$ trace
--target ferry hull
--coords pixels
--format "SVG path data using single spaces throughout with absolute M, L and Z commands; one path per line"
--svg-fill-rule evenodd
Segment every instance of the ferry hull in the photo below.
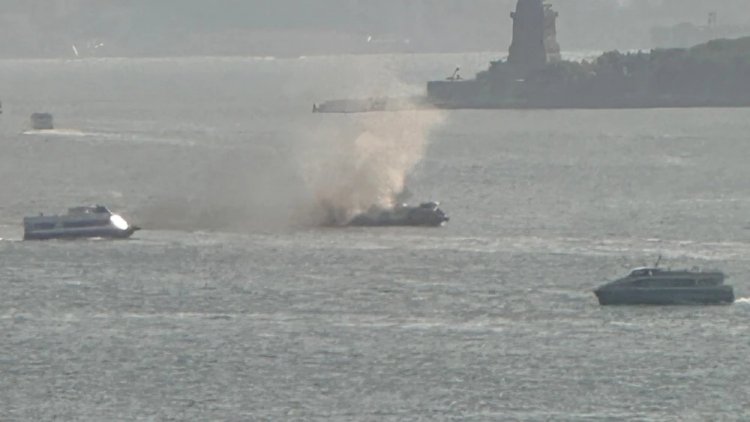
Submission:
M 72 239 L 83 238 L 109 238 L 120 239 L 129 237 L 140 228 L 129 224 L 119 215 L 112 213 L 105 205 L 96 205 L 92 206 L 79 206 L 68 209 L 68 213 L 64 215 L 40 215 L 23 218 L 24 234 L 24 240 Z
M 116 228 L 101 228 L 86 230 L 64 231 L 24 231 L 24 240 L 40 240 L 63 239 L 105 238 L 116 239 L 125 239 L 130 237 L 138 228 L 132 227 L 125 230 L 121 230 Z
M 594 291 L 601 305 L 682 305 L 699 304 L 703 305 L 714 304 L 726 304 L 733 303 L 735 298 L 732 286 L 724 285 L 706 287 L 684 288 L 646 288 L 598 289 Z

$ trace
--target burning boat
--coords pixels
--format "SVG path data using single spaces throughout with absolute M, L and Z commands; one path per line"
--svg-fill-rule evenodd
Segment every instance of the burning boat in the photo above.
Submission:
M 348 222 L 347 226 L 442 226 L 450 219 L 440 207 L 438 202 L 426 202 L 416 206 L 410 206 L 406 204 L 400 204 L 392 208 L 388 209 L 377 207 L 373 207 L 365 213 L 358 214 Z

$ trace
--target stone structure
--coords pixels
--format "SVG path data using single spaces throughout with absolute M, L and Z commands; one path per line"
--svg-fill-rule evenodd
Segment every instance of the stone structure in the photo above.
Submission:
M 591 62 L 562 61 L 551 64 L 559 59 L 559 47 L 556 40 L 556 12 L 542 0 L 517 0 L 516 11 L 511 15 L 514 20 L 513 39 L 508 60 L 493 61 L 488 69 L 477 74 L 476 78 L 464 80 L 432 81 L 427 83 L 427 98 L 435 107 L 452 109 L 471 108 L 501 109 L 506 108 L 643 108 L 666 107 L 750 107 L 750 37 L 735 39 L 716 39 L 685 49 L 656 49 L 648 53 L 642 52 L 622 54 L 616 51 L 607 52 Z
M 546 58 L 548 63 L 561 61 L 560 45 L 558 43 L 556 37 L 556 21 L 558 16 L 558 12 L 554 11 L 551 5 L 544 3 L 544 46 L 546 54 Z
M 518 0 L 516 11 L 511 13 L 511 17 L 513 20 L 513 38 L 509 52 L 508 63 L 520 69 L 528 70 L 542 67 L 546 64 L 547 58 L 547 54 L 545 50 L 545 12 L 543 0 Z
M 556 38 L 556 21 L 559 14 L 552 9 L 551 5 L 545 3 L 541 0 L 518 0 L 516 11 L 511 13 L 513 20 L 513 40 L 510 48 L 509 63 L 515 66 L 526 70 L 538 68 L 547 63 L 561 61 L 560 47 Z

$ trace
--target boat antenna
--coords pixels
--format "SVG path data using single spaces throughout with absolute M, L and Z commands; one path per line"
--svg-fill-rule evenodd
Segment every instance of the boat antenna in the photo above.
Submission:
M 460 80 L 461 78 L 460 73 L 459 75 L 460 69 L 460 67 L 456 67 L 456 68 L 452 74 L 452 75 L 447 78 L 446 79 L 450 81 Z
M 657 268 L 662 258 L 662 256 L 663 255 L 659 254 L 657 259 L 654 265 L 655 268 Z

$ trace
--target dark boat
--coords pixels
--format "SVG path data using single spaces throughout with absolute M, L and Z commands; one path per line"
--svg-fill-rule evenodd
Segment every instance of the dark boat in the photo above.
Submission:
M 365 213 L 360 214 L 355 217 L 347 224 L 351 226 L 441 226 L 449 221 L 449 217 L 439 207 L 439 203 L 435 202 L 426 202 L 416 206 L 409 206 L 405 204 L 398 205 L 392 209 L 388 209 L 374 208 Z
M 30 118 L 31 122 L 31 126 L 33 130 L 50 130 L 54 129 L 54 117 L 49 113 L 33 113 Z
M 140 228 L 129 224 L 124 218 L 117 214 L 112 213 L 108 208 L 102 205 L 69 208 L 66 215 L 52 215 L 48 216 L 42 215 L 24 218 L 24 240 L 70 239 L 79 238 L 127 238 Z
M 735 298 L 732 286 L 723 284 L 726 277 L 721 271 L 672 270 L 655 267 L 640 267 L 632 270 L 627 276 L 604 285 L 593 291 L 602 305 L 670 305 L 693 304 L 714 304 L 733 303 Z

